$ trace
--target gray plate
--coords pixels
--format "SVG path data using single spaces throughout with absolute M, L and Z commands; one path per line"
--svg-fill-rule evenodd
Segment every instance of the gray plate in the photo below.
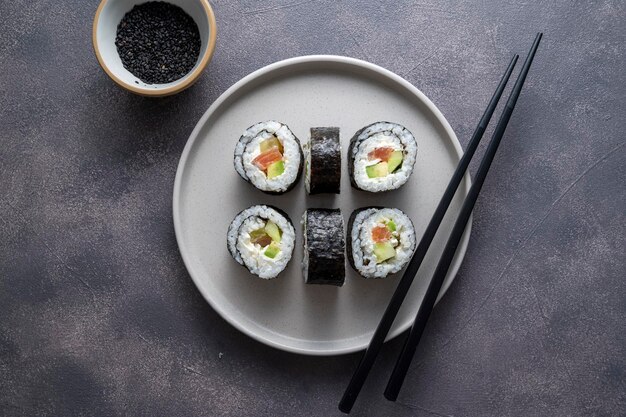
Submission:
M 346 284 L 342 287 L 304 285 L 300 266 L 302 256 L 301 215 L 307 207 L 341 207 L 345 222 L 355 208 L 376 205 L 401 208 L 413 219 L 419 239 L 424 230 L 462 153 L 458 140 L 445 118 L 426 96 L 400 77 L 376 65 L 355 59 L 335 56 L 305 56 L 277 62 L 247 76 L 228 89 L 205 113 L 190 136 L 180 160 L 174 187 L 173 210 L 177 241 L 186 266 L 198 289 L 217 312 L 238 329 L 263 343 L 292 352 L 315 355 L 333 355 L 365 349 L 401 274 L 382 280 L 367 280 L 360 277 L 346 264 Z M 234 145 L 244 129 L 256 122 L 273 119 L 286 123 L 304 144 L 311 126 L 337 126 L 341 128 L 343 155 L 341 195 L 306 196 L 303 180 L 293 191 L 281 196 L 267 196 L 243 181 L 233 169 Z M 401 190 L 376 195 L 353 190 L 348 182 L 346 153 L 350 137 L 361 127 L 381 119 L 406 125 L 418 139 L 418 154 L 415 172 Z M 226 248 L 226 233 L 228 225 L 239 211 L 254 204 L 271 204 L 287 211 L 297 229 L 297 243 L 293 258 L 287 268 L 277 279 L 266 281 L 252 276 L 231 258 Z M 392 329 L 390 338 L 409 328 L 452 226 L 449 214 L 445 219 Z M 458 270 L 467 247 L 471 223 L 465 232 L 440 296 L 445 292 Z M 451 206 L 452 215 L 457 213 L 471 181 L 467 175 Z

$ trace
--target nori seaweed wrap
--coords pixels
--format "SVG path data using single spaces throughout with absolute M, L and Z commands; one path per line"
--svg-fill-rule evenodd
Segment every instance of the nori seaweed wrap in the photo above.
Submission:
M 364 211 L 369 210 L 378 210 L 384 208 L 380 206 L 370 206 L 366 207 L 359 208 L 353 211 L 350 216 L 348 221 L 347 228 L 347 234 L 346 251 L 348 255 L 348 260 L 350 265 L 353 269 L 357 270 L 357 269 L 354 263 L 353 248 L 353 244 L 351 236 L 351 232 L 353 229 L 355 220 L 358 214 Z
M 305 183 L 306 189 L 309 194 L 331 193 L 340 194 L 341 166 L 341 156 L 340 131 L 338 127 L 315 127 L 310 129 L 310 141 L 305 149 L 306 157 L 306 162 Z
M 376 122 L 357 131 L 351 139 L 348 151 L 348 166 L 351 185 L 357 189 L 372 192 L 379 192 L 397 189 L 407 182 L 414 169 L 417 152 L 417 143 L 415 138 L 409 130 L 400 124 L 388 122 Z
M 414 252 L 416 245 L 416 236 L 414 226 L 410 218 L 401 210 L 394 208 L 372 207 L 366 207 L 355 210 L 351 215 L 348 223 L 347 236 L 347 254 L 350 265 L 361 275 L 366 278 L 384 278 L 390 274 L 397 273 L 408 264 Z
M 345 243 L 343 218 L 340 209 L 309 209 L 304 213 L 303 220 L 304 252 L 303 261 L 303 273 L 306 284 L 324 284 L 342 286 L 345 280 Z
M 229 252 L 236 262 L 245 267 L 253 274 L 265 279 L 273 279 L 284 270 L 291 258 L 295 244 L 295 230 L 291 221 L 286 213 L 276 207 L 264 205 L 254 205 L 238 213 L 228 228 L 227 237 L 227 244 Z
M 300 142 L 286 124 L 271 120 L 257 123 L 246 129 L 236 144 L 234 154 L 234 165 L 237 172 L 244 180 L 267 194 L 281 194 L 292 190 L 301 177 L 303 164 L 303 155 Z

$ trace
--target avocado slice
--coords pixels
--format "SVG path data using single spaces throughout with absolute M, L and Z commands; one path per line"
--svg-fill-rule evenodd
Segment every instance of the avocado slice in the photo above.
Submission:
M 379 162 L 378 164 L 372 165 L 366 167 L 366 173 L 369 178 L 374 178 L 383 177 L 387 175 L 388 175 L 389 171 L 387 162 Z
M 394 248 L 390 243 L 386 242 L 379 243 L 375 243 L 374 252 L 377 259 L 377 263 L 382 263 L 382 262 L 395 256 L 396 252 Z
M 265 227 L 265 231 L 271 238 L 273 242 L 279 243 L 281 240 L 281 234 L 280 230 L 276 224 L 271 221 L 268 221 Z
M 261 247 L 265 247 L 269 245 L 272 241 L 272 238 L 268 235 L 264 229 L 256 229 L 258 230 L 251 231 L 250 234 L 251 243 L 255 244 L 259 244 Z
M 388 164 L 388 169 L 390 173 L 394 172 L 397 168 L 401 166 L 403 159 L 403 151 L 399 150 L 401 151 L 396 151 L 392 152 L 387 162 Z
M 274 147 L 277 147 L 282 154 L 283 150 L 283 147 L 281 143 L 278 139 L 277 137 L 273 136 L 265 140 L 260 143 L 260 149 L 261 153 L 262 153 Z
M 284 172 L 284 161 L 280 160 L 280 161 L 275 162 L 268 166 L 267 171 L 267 175 L 268 179 L 274 178 L 280 175 Z
M 393 220 L 389 220 L 386 224 L 387 228 L 392 232 L 396 231 L 397 227 L 395 223 Z
M 264 255 L 271 259 L 275 258 L 280 251 L 280 248 L 276 245 L 273 242 L 272 244 L 268 246 L 264 253 Z

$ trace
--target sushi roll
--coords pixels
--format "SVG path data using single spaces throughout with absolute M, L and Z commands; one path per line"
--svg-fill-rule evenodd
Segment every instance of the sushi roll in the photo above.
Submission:
M 370 207 L 356 210 L 352 213 L 348 223 L 348 256 L 350 265 L 361 275 L 366 278 L 382 278 L 399 271 L 409 262 L 416 248 L 416 238 L 414 226 L 409 217 L 399 209 L 389 208 Z
M 371 192 L 378 192 L 397 189 L 407 182 L 413 170 L 416 159 L 417 145 L 415 138 L 409 130 L 399 124 L 387 122 L 378 122 L 367 126 L 356 132 L 350 142 L 348 153 L 349 163 L 349 172 L 352 186 L 358 189 Z
M 234 165 L 237 172 L 242 178 L 264 192 L 271 194 L 281 194 L 293 188 L 301 176 L 303 155 L 299 141 L 286 124 L 273 121 L 264 121 L 247 128 L 236 144 L 234 155 Z
M 308 194 L 331 193 L 340 194 L 341 167 L 341 150 L 339 132 L 339 128 L 335 127 L 318 127 L 310 129 L 310 141 L 305 147 L 305 186 Z
M 303 272 L 305 283 L 310 284 L 325 284 L 342 286 L 345 280 L 345 246 L 343 218 L 339 209 L 307 209 L 303 216 L 304 253 L 303 258 Z
M 295 230 L 287 214 L 276 208 L 264 205 L 255 205 L 240 212 L 230 224 L 227 234 L 227 246 L 232 257 L 240 264 L 245 267 L 253 274 L 265 279 L 274 278 L 285 269 L 292 256 L 295 243 Z

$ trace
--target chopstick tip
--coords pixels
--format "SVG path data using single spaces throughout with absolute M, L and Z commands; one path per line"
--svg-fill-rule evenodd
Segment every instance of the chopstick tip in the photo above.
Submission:
M 338 406 L 339 411 L 340 411 L 345 414 L 349 414 L 354 404 L 354 401 L 350 401 L 350 399 L 344 396 L 339 403 Z
M 389 401 L 395 402 L 397 400 L 398 394 L 397 390 L 393 390 L 388 387 L 384 392 L 384 397 Z

